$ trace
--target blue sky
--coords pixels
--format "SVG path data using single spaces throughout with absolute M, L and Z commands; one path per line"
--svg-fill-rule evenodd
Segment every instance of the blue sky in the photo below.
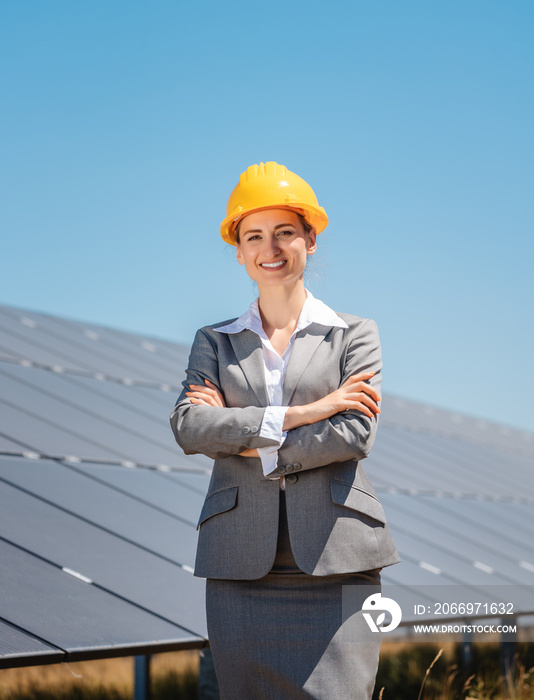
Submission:
M 0 303 L 57 314 L 190 343 L 196 327 L 241 314 L 256 292 L 217 233 L 229 193 L 248 164 L 278 160 L 310 182 L 331 219 L 308 277 L 311 290 L 335 309 L 377 319 L 384 347 L 384 392 L 534 430 L 534 373 L 532 369 L 534 118 L 534 5 L 528 0 L 501 0 L 342 2 L 199 3 L 122 1 L 70 2 L 0 2 L 1 203 Z

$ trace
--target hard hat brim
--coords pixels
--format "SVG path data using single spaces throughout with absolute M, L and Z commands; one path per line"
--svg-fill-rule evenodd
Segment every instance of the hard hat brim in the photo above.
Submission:
M 314 229 L 317 234 L 321 233 L 328 225 L 328 217 L 323 207 L 315 207 L 311 205 L 299 203 L 294 205 L 288 204 L 276 204 L 248 209 L 240 213 L 237 217 L 233 214 L 225 218 L 221 224 L 221 236 L 226 243 L 236 246 L 235 237 L 235 229 L 240 220 L 252 213 L 270 209 L 284 209 L 301 214 Z

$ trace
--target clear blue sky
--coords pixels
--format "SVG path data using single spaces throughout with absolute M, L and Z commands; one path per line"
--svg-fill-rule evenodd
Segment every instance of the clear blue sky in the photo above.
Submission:
M 256 293 L 217 231 L 228 197 L 242 170 L 252 163 L 276 159 L 308 180 L 331 218 L 310 275 L 311 291 L 337 310 L 376 318 L 383 338 L 385 392 L 534 430 L 533 312 L 534 193 L 534 4 L 529 0 L 480 0 L 348 2 L 186 2 L 179 1 L 0 1 L 1 183 L 0 303 L 38 310 L 190 343 L 196 327 L 241 314 Z

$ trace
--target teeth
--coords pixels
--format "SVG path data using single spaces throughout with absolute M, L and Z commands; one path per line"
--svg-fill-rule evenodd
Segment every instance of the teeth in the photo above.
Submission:
M 281 262 L 271 263 L 262 263 L 261 266 L 271 268 L 279 267 L 285 263 L 285 261 L 279 261 Z

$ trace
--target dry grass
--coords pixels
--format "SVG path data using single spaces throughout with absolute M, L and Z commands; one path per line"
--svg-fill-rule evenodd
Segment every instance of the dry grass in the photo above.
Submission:
M 448 642 L 438 646 L 395 642 L 383 644 L 378 680 L 374 697 L 378 700 L 474 700 L 534 700 L 534 680 L 533 645 L 524 646 L 517 660 L 515 674 L 502 679 L 499 672 L 499 645 L 482 644 L 474 653 L 474 667 L 471 671 L 462 669 L 458 659 L 458 644 Z M 119 658 L 106 660 L 13 669 L 0 670 L 0 700 L 130 700 L 133 692 L 133 658 Z M 157 655 L 151 658 L 153 700 L 173 700 L 177 697 L 189 700 L 195 700 L 198 669 L 198 654 L 195 650 Z
M 500 671 L 499 644 L 474 645 L 472 669 L 462 668 L 458 645 L 450 641 L 437 647 L 431 644 L 415 645 L 411 642 L 383 644 L 379 672 L 374 697 L 379 700 L 534 700 L 534 650 L 532 644 L 518 645 L 514 671 L 502 678 Z
M 130 657 L 60 664 L 0 670 L 0 700 L 47 700 L 51 698 L 78 698 L 82 700 L 86 698 L 98 698 L 102 700 L 130 700 L 133 692 L 134 659 Z M 162 688 L 170 677 L 175 686 L 180 683 L 181 678 L 194 678 L 198 673 L 198 651 L 183 651 L 152 656 L 151 665 L 152 685 L 159 690 L 160 698 L 165 694 Z
M 436 663 L 442 655 L 444 650 L 441 648 L 435 657 L 426 671 L 420 688 L 417 700 L 421 700 L 423 693 L 424 687 L 428 677 L 432 669 Z

